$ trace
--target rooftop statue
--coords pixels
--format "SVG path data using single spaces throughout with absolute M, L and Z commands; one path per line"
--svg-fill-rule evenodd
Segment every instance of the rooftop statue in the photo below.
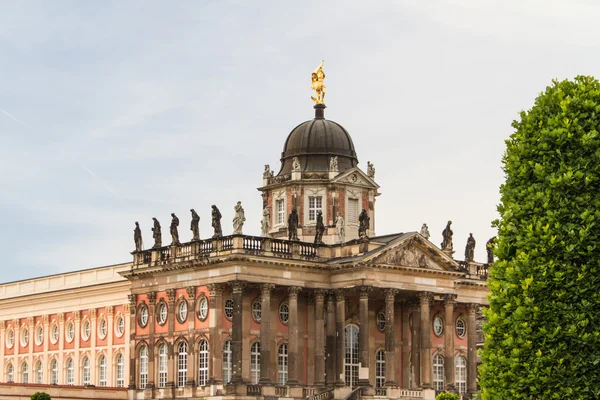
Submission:
M 344 243 L 345 239 L 345 222 L 340 212 L 337 212 L 337 215 L 335 223 L 337 236 L 338 234 L 339 243 Z
M 153 221 L 154 221 L 152 230 L 153 234 L 153 237 L 155 242 L 153 248 L 158 248 L 162 247 L 162 239 L 161 226 L 159 222 L 156 218 L 152 217 Z
M 323 220 L 322 211 L 318 211 L 317 213 L 316 228 L 316 232 L 314 242 L 316 244 L 323 244 L 323 239 L 322 241 L 323 234 L 326 228 L 325 227 Z
M 274 172 L 270 169 L 270 165 L 266 164 L 264 169 L 263 176 L 264 179 L 272 178 L 274 174 Z
M 427 224 L 425 223 L 423 223 L 420 233 L 425 239 L 429 240 L 430 236 L 430 235 Z
M 219 210 L 216 205 L 211 205 L 212 211 L 212 226 L 214 230 L 213 238 L 218 238 L 222 237 L 222 235 L 221 220 L 222 216 Z
M 359 227 L 358 231 L 360 240 L 361 239 L 368 239 L 367 232 L 369 228 L 370 222 L 370 218 L 367 213 L 365 209 L 364 208 L 359 216 Z
M 179 220 L 174 213 L 171 214 L 172 218 L 172 219 L 170 227 L 170 233 L 172 237 L 172 245 L 178 245 L 180 244 L 178 232 Z
M 367 174 L 370 178 L 374 179 L 375 175 L 375 169 L 373 164 L 369 161 L 367 163 Z
M 263 217 L 261 221 L 261 236 L 266 237 L 270 237 L 271 215 L 271 206 L 266 206 L 263 210 Z
M 451 228 L 452 221 L 448 221 L 448 222 L 445 228 L 442 233 L 443 238 L 443 242 L 441 244 L 441 249 L 443 250 L 452 251 L 453 249 L 453 244 L 452 240 L 453 232 Z
M 316 94 L 316 97 L 312 96 L 311 95 L 311 99 L 317 104 L 324 104 L 325 88 L 324 82 L 325 74 L 323 70 L 323 65 L 324 61 L 322 61 L 318 67 L 314 71 L 311 76 L 311 89 L 315 90 Z
M 494 247 L 496 239 L 495 235 L 494 237 L 490 238 L 486 243 L 487 257 L 487 263 L 489 264 L 493 264 L 494 260 Z
M 194 209 L 191 209 L 192 218 L 190 228 L 191 232 L 192 230 L 193 236 L 192 241 L 198 241 L 200 240 L 199 231 L 199 224 L 200 218 L 198 214 L 196 213 Z
M 135 222 L 134 237 L 135 247 L 135 251 L 141 251 L 143 247 L 143 244 L 141 230 L 138 222 Z
M 330 166 L 329 170 L 332 172 L 338 172 L 338 157 L 336 156 L 334 156 L 330 158 Z
M 288 221 L 288 239 L 298 241 L 298 237 L 297 232 L 299 221 L 297 212 L 296 208 L 293 208 L 291 214 L 289 214 Z
M 467 240 L 467 242 L 465 250 L 465 261 L 469 262 L 474 260 L 474 251 L 476 243 L 472 233 L 470 233 L 469 237 Z
M 234 207 L 235 215 L 233 219 L 233 234 L 242 234 L 242 231 L 243 225 L 246 219 L 245 217 L 245 213 L 240 201 L 238 201 L 236 205 Z
M 301 166 L 299 161 L 297 157 L 294 157 L 292 161 L 292 172 L 301 172 Z

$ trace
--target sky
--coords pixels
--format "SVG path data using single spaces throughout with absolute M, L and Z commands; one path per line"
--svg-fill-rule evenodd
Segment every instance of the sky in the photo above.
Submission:
M 577 75 L 597 75 L 600 68 L 600 3 L 593 1 L 487 1 L 483 0 L 425 1 L 224 1 L 0 1 L 0 251 L 3 255 L 0 283 L 131 261 L 134 222 L 139 220 L 147 247 L 151 241 L 151 217 L 157 217 L 167 231 L 172 211 L 179 216 L 181 240 L 191 240 L 189 208 L 199 211 L 201 238 L 211 236 L 210 205 L 217 204 L 223 215 L 224 234 L 230 234 L 235 202 L 242 201 L 247 219 L 243 233 L 260 234 L 262 172 L 266 163 L 277 171 L 285 137 L 298 124 L 313 117 L 309 74 L 325 59 L 327 118 L 342 124 L 352 136 L 362 170 L 373 161 L 381 193 L 376 202 L 376 234 L 417 231 L 425 221 L 429 226 L 432 242 L 439 245 L 446 221 L 453 220 L 455 257 L 461 259 L 469 232 L 476 238 L 475 260 L 486 262 L 485 242 L 496 233 L 490 222 L 498 217 L 499 187 L 503 183 L 502 156 L 512 123 L 554 79 L 571 79 Z

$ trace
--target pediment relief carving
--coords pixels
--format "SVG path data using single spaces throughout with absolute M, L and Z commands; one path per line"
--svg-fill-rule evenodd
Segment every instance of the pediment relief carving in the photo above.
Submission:
M 378 263 L 402 266 L 440 270 L 444 270 L 453 269 L 448 266 L 444 267 L 436 260 L 435 260 L 423 250 L 417 247 L 412 241 L 405 246 L 390 249 L 374 259 L 373 262 Z
M 364 186 L 377 189 L 379 186 L 370 178 L 362 171 L 356 167 L 343 173 L 334 178 L 333 181 L 336 182 L 355 185 L 360 186 Z

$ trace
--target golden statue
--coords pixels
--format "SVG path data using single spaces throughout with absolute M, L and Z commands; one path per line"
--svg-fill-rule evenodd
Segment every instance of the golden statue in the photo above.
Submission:
M 311 99 L 317 104 L 324 104 L 325 88 L 324 82 L 325 74 L 323 70 L 323 65 L 324 61 L 322 61 L 312 74 L 311 90 L 312 89 L 316 91 L 316 97 L 311 96 Z

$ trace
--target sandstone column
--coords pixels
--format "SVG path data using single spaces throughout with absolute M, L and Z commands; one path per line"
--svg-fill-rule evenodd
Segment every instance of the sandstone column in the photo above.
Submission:
M 298 348 L 298 294 L 301 290 L 301 287 L 288 287 L 289 295 L 288 299 L 289 309 L 288 332 L 288 357 L 289 362 L 288 369 L 288 385 L 298 385 L 298 369 L 299 365 Z
M 386 357 L 385 370 L 386 386 L 397 387 L 396 367 L 397 363 L 396 359 L 394 330 L 395 326 L 395 312 L 394 307 L 395 297 L 398 292 L 398 289 L 390 289 L 385 289 L 385 311 L 386 315 L 385 338 L 385 353 Z
M 369 377 L 370 356 L 369 345 L 369 339 L 371 335 L 369 324 L 369 295 L 372 291 L 372 287 L 364 286 L 359 288 L 359 317 L 360 321 L 359 340 L 359 357 L 360 361 L 359 378 L 359 386 L 370 386 Z
M 421 330 L 420 307 L 419 299 L 415 299 L 412 303 L 412 346 L 411 350 L 413 377 L 413 388 L 417 388 L 421 386 Z
M 260 353 L 260 378 L 259 383 L 263 385 L 271 385 L 270 370 L 270 365 L 271 355 L 270 349 L 271 345 L 270 334 L 271 327 L 270 323 L 271 317 L 271 291 L 274 289 L 275 285 L 271 284 L 261 284 L 261 304 Z
M 315 297 L 315 352 L 315 386 L 322 387 L 325 385 L 325 360 L 324 319 L 324 296 L 326 292 L 320 288 L 314 291 Z
M 235 384 L 242 383 L 242 360 L 243 320 L 243 290 L 246 284 L 245 281 L 236 280 L 229 283 L 232 288 L 233 305 L 232 332 L 231 348 L 232 358 L 232 378 L 231 383 Z
M 329 387 L 334 384 L 337 378 L 335 378 L 337 369 L 336 362 L 337 340 L 336 329 L 335 306 L 335 292 L 329 292 L 327 302 L 327 315 L 326 338 L 326 382 Z
M 112 386 L 113 378 L 113 368 L 111 368 L 112 364 L 113 356 L 113 346 L 114 324 L 114 306 L 106 306 L 107 318 L 107 350 L 106 355 L 107 369 L 106 378 L 108 386 Z
M 403 301 L 402 306 L 402 371 L 401 375 L 402 379 L 401 387 L 408 389 L 410 386 L 410 366 L 409 362 L 410 354 L 409 340 L 410 334 L 410 326 L 409 321 L 411 309 L 407 303 Z
M 196 286 L 188 286 L 186 290 L 188 297 L 187 305 L 188 309 L 187 315 L 188 327 L 188 335 L 189 339 L 188 344 L 188 352 L 187 379 L 186 386 L 196 387 L 198 369 L 197 364 L 194 329 L 195 311 Z
M 337 334 L 336 349 L 336 369 L 335 382 L 336 386 L 345 386 L 345 373 L 344 369 L 345 355 L 345 289 L 335 289 L 336 301 L 336 330 Z
M 430 309 L 433 301 L 433 297 L 431 292 L 419 292 L 421 317 L 421 388 L 432 388 L 432 381 L 431 377 L 432 373 L 431 358 L 432 358 L 431 351 L 431 331 L 432 333 L 431 324 Z
M 154 383 L 155 375 L 156 375 L 154 351 L 155 335 L 155 323 L 156 301 L 156 291 L 152 291 L 147 293 L 148 305 L 148 320 L 147 325 L 149 329 L 148 346 L 148 382 L 145 388 L 152 388 L 155 386 Z M 135 353 L 136 352 L 132 351 L 132 356 L 135 360 Z M 167 376 L 171 373 L 167 372 Z
M 454 350 L 454 307 L 456 303 L 456 294 L 448 294 L 444 296 L 445 317 L 444 315 L 445 323 L 444 335 L 445 355 L 444 367 L 446 384 L 446 390 L 450 392 L 455 392 L 455 381 L 454 383 L 455 375 Z
M 477 392 L 477 384 L 476 380 L 477 376 L 477 359 L 476 336 L 476 313 L 480 305 L 472 302 L 467 305 L 468 314 L 467 323 L 468 345 L 467 379 L 467 393 L 470 395 Z
M 208 286 L 210 298 L 209 299 L 209 334 L 211 363 L 209 371 L 211 384 L 222 384 L 222 350 L 221 337 L 222 321 L 223 299 L 223 287 L 219 284 L 210 284 Z

